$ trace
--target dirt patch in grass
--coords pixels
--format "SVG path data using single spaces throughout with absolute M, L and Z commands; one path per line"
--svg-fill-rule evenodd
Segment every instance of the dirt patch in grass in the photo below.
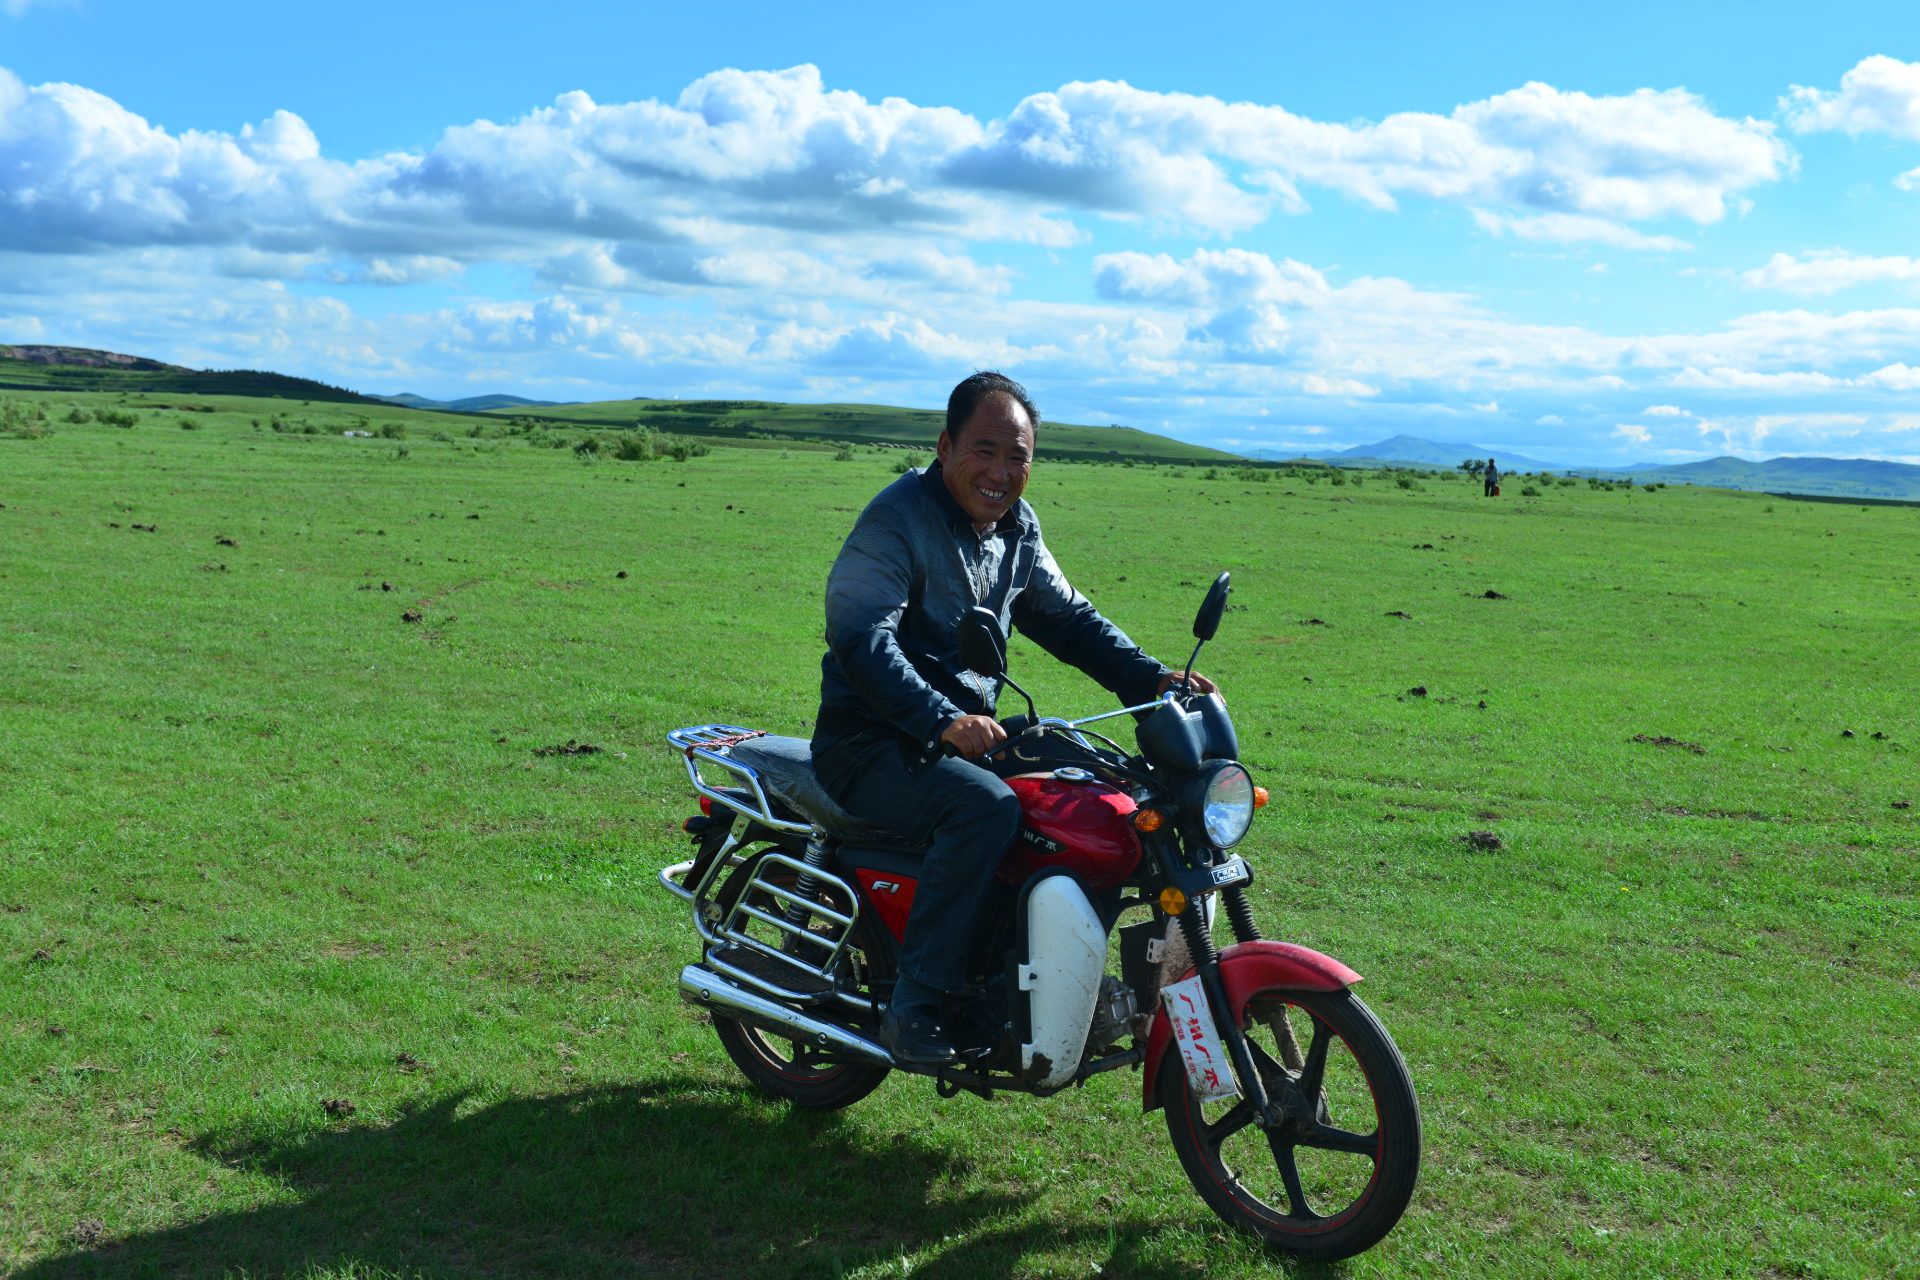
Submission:
M 596 744 L 569 739 L 566 743 L 534 748 L 533 754 L 540 757 L 561 756 L 581 756 L 601 753 L 606 749 Z
M 1667 735 L 1649 735 L 1641 733 L 1633 735 L 1630 740 L 1634 742 L 1661 747 L 1668 747 L 1681 749 L 1696 755 L 1705 755 L 1708 751 L 1703 745 L 1678 739 Z

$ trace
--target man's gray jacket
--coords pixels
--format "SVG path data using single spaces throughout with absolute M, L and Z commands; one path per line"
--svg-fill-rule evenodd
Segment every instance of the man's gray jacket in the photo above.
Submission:
M 1166 668 L 1145 653 L 1070 586 L 1042 540 L 1037 517 L 1022 500 L 982 537 L 948 491 L 937 462 L 922 472 L 908 472 L 877 495 L 858 518 L 829 574 L 826 597 L 826 653 L 822 661 L 822 694 L 815 741 L 851 734 L 905 736 L 923 756 L 937 752 L 942 731 L 960 715 L 994 713 L 1001 682 L 969 671 L 958 657 L 958 622 L 976 604 L 995 611 L 1003 629 L 1016 628 L 1054 656 L 1079 668 L 1129 705 L 1152 700 Z

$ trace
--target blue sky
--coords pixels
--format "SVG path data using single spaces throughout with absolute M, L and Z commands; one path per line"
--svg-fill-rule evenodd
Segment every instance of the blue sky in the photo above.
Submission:
M 1404 432 L 1577 463 L 1810 453 L 1920 460 L 1920 28 L 1910 7 L 1765 5 L 1427 5 L 1065 6 L 505 4 L 158 5 L 102 0 L 0 0 L 0 338 L 113 348 L 205 367 L 266 367 L 380 392 L 580 399 L 659 394 L 936 404 L 973 367 L 999 367 L 1025 380 L 1050 418 L 1138 425 L 1235 449 L 1328 450 Z

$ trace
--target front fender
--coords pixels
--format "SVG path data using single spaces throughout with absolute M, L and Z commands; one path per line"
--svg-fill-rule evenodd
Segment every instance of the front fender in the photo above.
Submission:
M 1238 943 L 1221 951 L 1220 972 L 1233 1020 L 1237 1026 L 1248 1002 L 1259 992 L 1275 989 L 1336 991 L 1363 980 L 1360 975 L 1337 960 L 1306 947 L 1278 941 L 1260 940 Z M 1148 1038 L 1144 1064 L 1143 1105 L 1149 1111 L 1158 1108 L 1156 1089 L 1158 1072 L 1174 1036 L 1163 1005 L 1156 1011 Z M 1181 977 L 1192 977 L 1192 969 Z

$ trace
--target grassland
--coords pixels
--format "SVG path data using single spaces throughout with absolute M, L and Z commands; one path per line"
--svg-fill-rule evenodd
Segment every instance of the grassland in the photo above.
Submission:
M 803 733 L 815 704 L 822 573 L 859 506 L 892 475 L 899 451 L 721 447 L 682 463 L 592 460 L 543 432 L 485 439 L 394 409 L 406 438 L 345 438 L 364 406 L 227 403 L 143 411 L 131 429 L 60 420 L 36 438 L 0 437 L 0 1269 L 22 1276 L 1265 1276 L 1292 1270 L 1213 1224 L 1124 1072 L 1046 1104 L 945 1100 L 898 1078 L 842 1117 L 798 1116 L 744 1094 L 708 1028 L 672 992 L 689 933 L 652 873 L 681 849 L 685 782 L 662 733 L 710 717 Z M 1420 1192 L 1396 1232 L 1339 1273 L 1352 1276 L 1920 1276 L 1920 907 L 1915 896 L 1919 510 L 1806 503 L 1697 489 L 1598 491 L 1580 485 L 1485 502 L 1467 479 L 1350 479 L 1046 461 L 1028 493 L 1074 581 L 1151 648 L 1173 657 L 1208 576 L 1232 568 L 1235 608 L 1201 664 L 1229 690 L 1250 766 L 1276 797 L 1248 839 L 1262 916 L 1274 931 L 1345 959 L 1402 1047 L 1421 1093 L 1429 1147 Z M 1048 708 L 1101 707 L 1100 691 L 1018 642 L 1014 666 Z M 570 738 L 605 748 L 586 757 L 536 754 Z

